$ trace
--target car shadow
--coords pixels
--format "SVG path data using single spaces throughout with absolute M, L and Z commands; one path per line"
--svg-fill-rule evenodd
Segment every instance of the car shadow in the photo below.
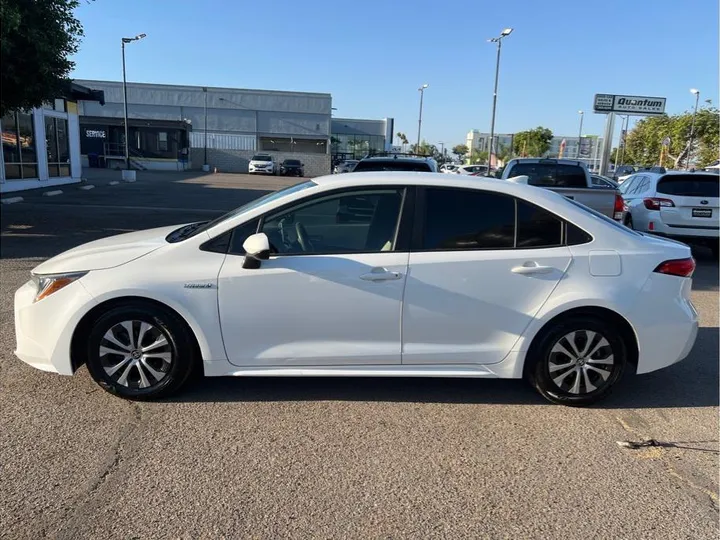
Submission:
M 544 405 L 550 404 L 522 380 L 441 378 L 323 377 L 221 377 L 217 378 L 198 378 L 180 395 L 165 401 L 170 402 L 250 402 L 335 401 L 479 404 Z M 592 407 L 600 409 L 629 409 L 695 407 L 717 407 L 720 403 L 718 384 L 718 328 L 700 328 L 695 346 L 688 358 L 666 369 L 643 375 L 627 374 L 610 396 Z

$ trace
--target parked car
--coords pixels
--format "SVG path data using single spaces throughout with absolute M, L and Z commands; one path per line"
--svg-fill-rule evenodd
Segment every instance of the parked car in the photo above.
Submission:
M 267 174 L 275 174 L 275 164 L 271 155 L 265 154 L 256 154 L 251 159 L 249 163 L 249 173 L 252 174 L 260 173 Z
M 71 376 L 85 363 L 92 378 L 106 391 L 133 400 L 161 398 L 179 391 L 195 367 L 208 376 L 388 376 L 526 378 L 550 402 L 585 406 L 606 396 L 625 372 L 647 373 L 675 364 L 691 351 L 699 323 L 689 296 L 695 263 L 687 246 L 658 237 L 642 235 L 552 191 L 506 181 L 434 174 L 393 172 L 328 175 L 266 195 L 214 220 L 124 234 L 84 244 L 38 265 L 15 295 L 14 311 L 18 358 L 39 369 Z
M 626 178 L 632 174 L 636 171 L 635 167 L 631 165 L 619 165 L 613 174 L 613 178 L 620 184 Z
M 593 188 L 592 178 L 584 163 L 580 161 L 560 159 L 526 158 L 517 158 L 509 161 L 502 174 L 502 179 L 506 180 L 516 177 L 521 177 L 513 181 L 523 181 L 531 185 L 549 189 L 581 203 L 615 220 L 622 220 L 623 214 L 623 200 L 618 190 L 606 189 L 601 190 Z
M 351 172 L 357 164 L 359 160 L 346 160 L 336 165 L 333 172 L 336 174 Z
M 455 173 L 459 166 L 459 165 L 456 164 L 446 163 L 442 165 L 441 164 L 439 171 L 439 172 L 448 174 L 451 173 Z
M 592 187 L 598 188 L 609 189 L 619 189 L 620 184 L 608 177 L 596 174 L 591 174 Z
M 475 175 L 488 176 L 488 165 L 476 165 L 463 165 L 459 167 L 455 172 L 462 175 Z
M 396 154 L 392 154 L 384 156 L 373 156 L 364 158 L 359 161 L 352 172 L 387 171 L 398 171 L 433 172 L 437 172 L 437 163 L 433 158 Z
M 627 226 L 636 230 L 675 239 L 688 243 L 703 244 L 710 248 L 716 259 L 719 255 L 720 229 L 720 180 L 716 174 L 700 172 L 690 172 L 670 171 L 664 174 L 660 173 L 642 171 L 634 174 L 619 187 L 626 206 L 624 221 Z
M 300 160 L 294 159 L 285 159 L 280 165 L 280 175 L 285 176 L 295 176 L 304 177 L 304 164 Z

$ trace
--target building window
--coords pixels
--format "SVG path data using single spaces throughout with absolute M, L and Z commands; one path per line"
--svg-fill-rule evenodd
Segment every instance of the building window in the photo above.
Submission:
M 168 136 L 167 132 L 159 132 L 158 135 L 158 150 L 162 152 L 164 152 L 168 151 Z
M 50 177 L 62 177 L 71 176 L 70 166 L 68 124 L 67 119 L 47 116 L 45 118 L 46 139 L 47 145 L 48 171 Z
M 327 139 L 304 139 L 290 138 L 268 137 L 260 137 L 260 151 L 290 152 L 305 153 L 326 153 L 328 143 Z
M 5 115 L 2 119 L 2 134 L 3 154 L 5 166 L 5 176 L 7 180 L 16 179 L 38 178 L 36 141 L 34 132 L 33 117 L 32 113 L 14 112 Z

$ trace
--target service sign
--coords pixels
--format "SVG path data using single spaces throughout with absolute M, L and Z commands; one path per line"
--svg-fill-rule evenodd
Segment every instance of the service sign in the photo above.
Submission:
M 638 96 L 603 94 L 595 94 L 593 110 L 598 113 L 608 113 L 613 112 L 623 114 L 646 116 L 647 115 L 660 115 L 665 113 L 666 98 L 656 97 Z

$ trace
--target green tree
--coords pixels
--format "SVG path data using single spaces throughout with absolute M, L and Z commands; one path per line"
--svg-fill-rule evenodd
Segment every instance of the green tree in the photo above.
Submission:
M 468 154 L 469 150 L 467 146 L 463 144 L 459 144 L 455 146 L 454 146 L 451 151 L 454 155 L 456 155 L 459 160 L 464 160 L 465 156 Z
M 0 18 L 2 22 L 2 31 L 0 35 L 1 59 L 1 68 L 0 82 L 2 90 L 0 100 L 0 115 L 4 115 L 7 111 L 41 106 L 43 102 L 51 101 L 62 94 L 74 65 L 68 57 L 77 52 L 83 33 L 82 24 L 74 17 L 74 11 L 80 0 L 0 0 Z
M 437 157 L 440 154 L 437 148 L 433 145 L 424 140 L 423 140 L 418 148 L 417 143 L 410 146 L 411 153 L 419 154 L 425 156 Z
M 647 117 L 640 120 L 628 134 L 624 162 L 647 166 L 659 164 L 663 139 L 668 137 L 670 141 L 666 161 L 661 165 L 673 168 L 684 168 L 688 161 L 694 166 L 703 167 L 717 159 L 720 149 L 720 111 L 711 105 L 698 110 L 695 125 L 692 147 L 690 145 L 690 134 L 692 123 L 693 111 L 687 111 L 681 114 Z
M 488 155 L 489 155 L 487 151 L 482 150 L 473 149 L 470 156 L 470 164 L 482 164 L 487 163 L 488 159 Z
M 514 154 L 525 157 L 541 157 L 548 151 L 553 135 L 550 129 L 540 126 L 534 129 L 516 133 L 514 137 Z

